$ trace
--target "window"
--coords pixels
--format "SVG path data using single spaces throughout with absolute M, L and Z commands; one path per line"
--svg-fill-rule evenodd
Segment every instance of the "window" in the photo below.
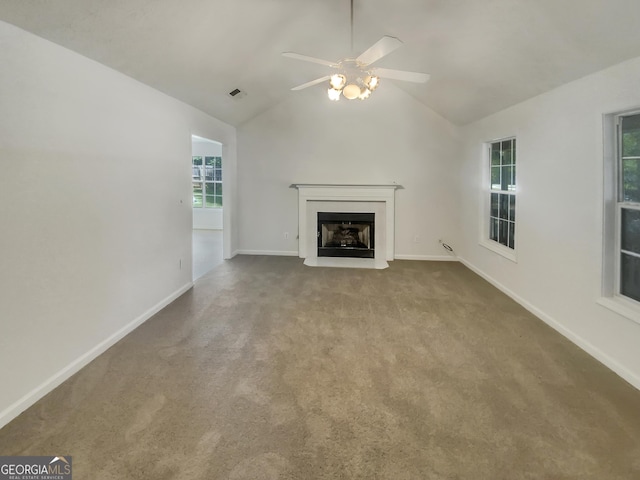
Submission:
M 616 257 L 617 263 L 618 293 L 623 296 L 640 302 L 640 113 L 618 117 L 617 126 L 617 197 L 616 232 L 618 237 Z
M 192 156 L 193 208 L 222 208 L 222 158 L 211 156 Z
M 515 251 L 515 235 L 516 193 L 516 138 L 510 138 L 489 143 L 489 170 L 490 186 L 489 197 L 488 240 Z

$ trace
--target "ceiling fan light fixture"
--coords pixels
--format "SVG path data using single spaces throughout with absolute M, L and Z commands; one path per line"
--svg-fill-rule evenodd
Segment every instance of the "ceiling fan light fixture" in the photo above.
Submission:
M 355 99 L 359 97 L 361 93 L 361 90 L 359 86 L 353 83 L 350 83 L 343 88 L 342 92 L 346 99 L 352 100 Z
M 331 68 L 338 69 L 338 73 L 330 74 L 295 87 L 290 90 L 300 90 L 329 81 L 328 95 L 331 100 L 338 101 L 341 93 L 345 98 L 351 100 L 358 98 L 363 100 L 369 98 L 379 85 L 380 77 L 417 83 L 425 83 L 429 78 L 429 74 L 384 68 L 372 67 L 373 64 L 394 51 L 402 45 L 402 41 L 395 37 L 385 35 L 357 57 L 353 58 L 347 57 L 335 62 L 312 57 L 292 52 L 284 52 L 283 56 L 326 66 Z M 350 0 L 351 6 L 351 50 L 353 51 L 353 9 L 354 0 Z
M 341 91 L 334 88 L 329 88 L 328 91 L 328 98 L 332 101 L 339 101 L 340 97 Z
M 346 83 L 346 78 L 344 75 L 340 74 L 335 74 L 331 76 L 330 80 L 330 84 L 332 88 L 338 91 L 342 90 Z

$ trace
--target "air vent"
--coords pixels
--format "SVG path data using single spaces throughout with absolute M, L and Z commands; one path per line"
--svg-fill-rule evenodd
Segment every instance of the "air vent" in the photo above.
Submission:
M 241 91 L 241 90 L 236 88 L 230 92 L 229 91 L 229 96 L 236 99 L 240 99 L 246 96 L 246 92 Z

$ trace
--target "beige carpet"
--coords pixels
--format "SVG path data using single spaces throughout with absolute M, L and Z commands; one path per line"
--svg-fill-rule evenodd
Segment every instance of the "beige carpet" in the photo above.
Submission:
M 325 269 L 305 267 L 298 258 L 240 256 L 213 269 L 190 291 L 0 431 L 0 454 L 73 455 L 74 480 L 129 479 L 268 479 L 513 480 L 520 479 L 631 480 L 640 478 L 640 393 L 459 263 L 394 261 L 388 270 Z

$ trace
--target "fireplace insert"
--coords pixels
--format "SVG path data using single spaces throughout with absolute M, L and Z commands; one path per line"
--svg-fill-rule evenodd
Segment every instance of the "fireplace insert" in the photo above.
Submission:
M 348 213 L 318 212 L 317 235 L 318 257 L 343 257 L 374 258 L 374 237 L 375 213 Z

